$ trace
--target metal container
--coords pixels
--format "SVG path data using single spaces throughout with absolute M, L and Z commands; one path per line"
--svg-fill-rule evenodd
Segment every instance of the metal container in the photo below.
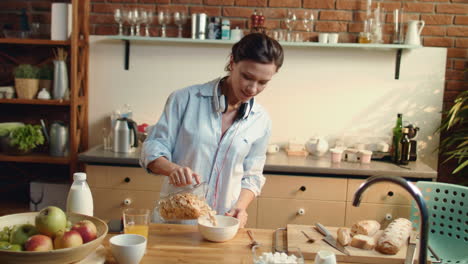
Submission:
M 113 129 L 114 137 L 113 152 L 126 153 L 133 152 L 138 145 L 137 130 L 137 125 L 133 120 L 124 118 L 117 119 Z
M 62 99 L 68 99 L 69 95 L 69 86 L 68 77 L 67 66 L 65 62 L 66 61 L 59 60 L 55 60 L 53 61 L 54 65 L 54 72 L 53 93 L 53 99 L 59 100 Z
M 52 123 L 50 128 L 49 139 L 50 137 L 49 146 L 49 153 L 51 156 L 60 157 L 68 156 L 69 152 L 69 135 L 68 128 L 64 122 L 56 121 Z

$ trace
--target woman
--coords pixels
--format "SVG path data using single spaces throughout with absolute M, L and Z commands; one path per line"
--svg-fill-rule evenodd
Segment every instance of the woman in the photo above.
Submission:
M 265 109 L 254 100 L 255 96 L 262 92 L 283 63 L 283 50 L 278 42 L 264 34 L 253 33 L 246 36 L 233 46 L 229 62 L 226 68 L 228 75 L 200 85 L 195 85 L 173 92 L 167 100 L 164 111 L 157 124 L 151 128 L 147 139 L 144 143 L 140 162 L 142 166 L 152 173 L 168 176 L 165 180 L 161 196 L 173 192 L 175 188 L 195 183 L 206 182 L 208 186 L 206 197 L 208 204 L 219 214 L 230 215 L 239 219 L 242 228 L 247 221 L 247 208 L 250 203 L 260 192 L 265 180 L 262 173 L 265 161 L 265 154 L 271 130 L 271 121 Z

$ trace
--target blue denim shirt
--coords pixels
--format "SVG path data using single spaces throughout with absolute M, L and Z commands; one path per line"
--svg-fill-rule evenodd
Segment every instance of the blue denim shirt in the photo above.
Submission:
M 211 207 L 216 210 L 218 214 L 223 214 L 231 209 L 238 199 L 242 188 L 250 189 L 255 195 L 259 195 L 265 180 L 263 169 L 266 158 L 266 151 L 271 131 L 271 120 L 268 114 L 262 106 L 255 102 L 248 117 L 234 122 L 221 139 L 222 113 L 215 111 L 213 104 L 213 92 L 220 79 L 216 79 L 208 83 L 192 86 L 173 92 L 167 100 L 164 111 L 156 124 L 150 128 L 147 138 L 143 144 L 140 165 L 145 168 L 152 161 L 162 156 L 166 157 L 170 161 L 179 165 L 188 167 L 201 176 L 201 181 L 208 184 L 206 198 Z M 171 193 L 178 188 L 169 184 L 169 178 L 165 176 L 161 196 Z

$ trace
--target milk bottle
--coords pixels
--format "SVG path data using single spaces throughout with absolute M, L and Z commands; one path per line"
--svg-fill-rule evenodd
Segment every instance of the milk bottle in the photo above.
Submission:
M 74 173 L 73 178 L 74 182 L 73 183 L 68 194 L 67 201 L 66 211 L 69 213 L 70 212 L 92 216 L 93 216 L 93 200 L 91 192 L 86 180 L 86 173 L 78 172 L 79 173 Z

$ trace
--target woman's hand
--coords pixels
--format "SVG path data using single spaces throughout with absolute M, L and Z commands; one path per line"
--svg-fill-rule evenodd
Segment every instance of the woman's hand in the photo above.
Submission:
M 248 215 L 247 211 L 244 209 L 238 208 L 234 208 L 229 211 L 230 212 L 225 213 L 226 216 L 231 216 L 236 218 L 240 220 L 239 228 L 244 228 L 245 224 L 247 223 Z
M 170 183 L 174 185 L 175 186 L 180 187 L 185 186 L 191 184 L 195 181 L 198 185 L 200 182 L 200 177 L 197 173 L 193 172 L 190 168 L 186 167 L 179 167 L 173 170 L 172 170 L 170 174 L 169 175 Z

